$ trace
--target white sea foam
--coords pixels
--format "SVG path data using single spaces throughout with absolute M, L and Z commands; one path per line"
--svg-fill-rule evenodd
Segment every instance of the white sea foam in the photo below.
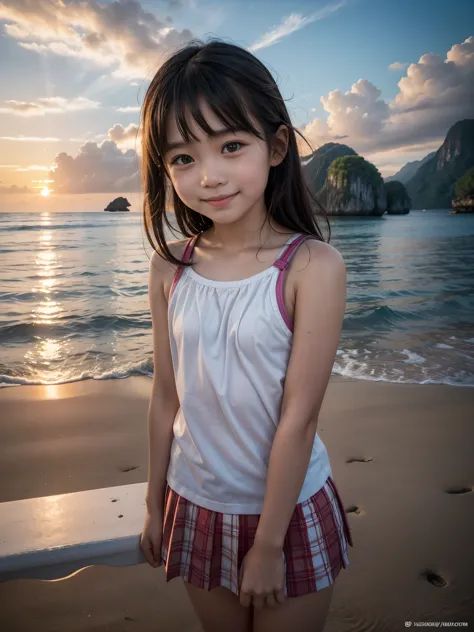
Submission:
M 425 362 L 425 358 L 422 356 L 416 353 L 406 349 L 399 353 L 405 355 L 409 358 L 405 360 L 402 361 L 408 364 L 421 364 Z

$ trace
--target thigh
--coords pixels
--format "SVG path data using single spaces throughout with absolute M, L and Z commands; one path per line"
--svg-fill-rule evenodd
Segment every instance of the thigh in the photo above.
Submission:
M 325 622 L 329 611 L 334 584 L 321 589 L 321 590 L 297 597 L 287 597 L 283 604 L 278 604 L 273 608 L 266 607 L 259 609 L 254 609 L 254 619 L 252 632 L 295 632 L 323 632 Z
M 241 605 L 239 597 L 225 587 L 219 586 L 209 591 L 199 588 L 185 581 L 184 584 L 196 614 L 200 621 L 204 632 L 247 632 L 251 632 L 252 628 L 252 615 L 253 607 L 246 608 Z

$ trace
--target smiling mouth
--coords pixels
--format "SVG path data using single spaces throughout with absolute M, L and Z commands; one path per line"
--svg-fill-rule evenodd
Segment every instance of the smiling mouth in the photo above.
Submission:
M 211 198 L 204 199 L 203 201 L 210 202 L 217 202 L 229 199 L 234 196 L 238 194 L 237 193 L 226 196 L 222 196 Z

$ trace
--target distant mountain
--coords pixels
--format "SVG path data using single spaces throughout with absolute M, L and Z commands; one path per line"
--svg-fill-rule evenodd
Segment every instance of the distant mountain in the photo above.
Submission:
M 464 119 L 454 124 L 448 132 L 445 141 L 432 157 L 419 167 L 415 174 L 405 185 L 412 202 L 412 208 L 419 209 L 450 208 L 452 199 L 456 197 L 454 189 L 456 182 L 470 167 L 474 166 L 474 119 Z
M 387 183 L 391 181 L 398 181 L 404 184 L 414 176 L 420 167 L 433 157 L 437 153 L 434 151 L 426 155 L 422 160 L 414 161 L 410 162 L 405 165 L 395 174 L 384 179 L 385 182 Z

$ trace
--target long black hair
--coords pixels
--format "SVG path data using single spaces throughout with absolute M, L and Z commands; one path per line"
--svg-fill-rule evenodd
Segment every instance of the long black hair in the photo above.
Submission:
M 176 265 L 193 265 L 176 259 L 167 246 L 163 223 L 173 230 L 166 212 L 171 198 L 178 228 L 184 236 L 191 237 L 211 227 L 214 221 L 188 207 L 179 197 L 169 181 L 163 157 L 166 151 L 166 136 L 167 118 L 174 107 L 177 127 L 186 142 L 195 137 L 187 125 L 186 116 L 187 110 L 205 133 L 212 137 L 212 131 L 197 105 L 201 96 L 226 127 L 238 127 L 265 141 L 270 152 L 275 134 L 281 124 L 287 125 L 289 132 L 289 141 L 286 155 L 279 165 L 271 167 L 264 197 L 268 215 L 282 225 L 294 231 L 309 234 L 325 242 L 310 201 L 315 202 L 328 225 L 330 241 L 330 226 L 326 213 L 307 186 L 302 170 L 295 132 L 311 147 L 302 134 L 292 126 L 285 102 L 269 70 L 253 55 L 243 48 L 214 39 L 205 42 L 194 40 L 168 58 L 156 73 L 146 93 L 142 109 L 142 150 L 143 218 L 146 235 L 151 246 L 163 258 Z M 259 123 L 264 133 L 264 138 L 249 119 L 249 112 Z

